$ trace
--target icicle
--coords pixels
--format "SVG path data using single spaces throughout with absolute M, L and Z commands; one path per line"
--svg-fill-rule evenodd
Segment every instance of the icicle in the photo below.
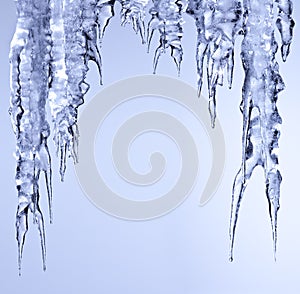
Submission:
M 143 45 L 145 42 L 145 25 L 144 21 L 145 15 L 145 9 L 149 1 L 150 0 L 120 0 L 121 6 L 122 4 L 121 17 L 121 24 L 124 25 L 128 23 L 131 23 L 136 34 L 140 34 L 142 41 Z
M 108 25 L 110 20 L 114 15 L 114 5 L 116 1 L 114 0 L 99 0 L 96 5 L 95 10 L 95 11 L 97 18 L 97 23 L 99 31 L 98 33 L 99 37 L 100 47 L 102 42 L 105 31 Z
M 226 69 L 227 71 L 227 78 L 230 89 L 232 84 L 233 66 L 234 43 L 236 36 L 241 29 L 241 0 L 223 0 L 219 1 L 213 0 L 190 0 L 188 5 L 187 12 L 194 17 L 198 33 L 197 42 L 197 51 L 196 55 L 198 78 L 198 93 L 201 94 L 204 62 L 204 58 L 207 57 L 207 70 L 209 101 L 209 109 L 212 127 L 215 125 L 216 113 L 216 85 L 223 85 L 223 76 Z
M 88 91 L 89 85 L 84 81 L 88 70 L 88 61 L 91 60 L 96 63 L 99 71 L 100 79 L 100 83 L 102 83 L 101 66 L 101 58 L 99 44 L 99 34 L 100 24 L 98 24 L 97 7 L 97 0 L 51 0 L 51 25 L 53 44 L 51 52 L 52 59 L 51 66 L 51 78 L 49 98 L 54 125 L 54 138 L 60 158 L 60 170 L 61 180 L 63 181 L 66 168 L 66 160 L 70 155 L 76 163 L 78 159 L 77 148 L 78 150 L 78 135 L 77 120 L 78 108 L 83 102 L 84 94 Z
M 274 36 L 274 20 L 276 16 L 276 6 L 274 6 L 275 1 L 271 0 L 262 2 L 258 0 L 244 1 L 245 17 L 245 21 L 244 28 L 245 34 L 242 46 L 242 59 L 245 72 L 245 79 L 243 89 L 243 100 L 242 104 L 243 122 L 243 154 L 241 167 L 235 179 L 233 188 L 230 229 L 230 260 L 233 261 L 233 246 L 238 215 L 241 202 L 245 189 L 254 169 L 258 166 L 262 166 L 265 174 L 266 190 L 266 195 L 268 200 L 272 231 L 274 251 L 274 257 L 276 260 L 277 220 L 277 213 L 279 208 L 280 184 L 282 179 L 278 167 L 278 141 L 280 134 L 279 128 L 281 121 L 276 105 L 278 93 L 284 89 L 284 85 L 281 77 L 278 72 L 278 65 L 276 61 L 275 56 L 278 47 Z M 290 1 L 279 1 L 279 17 L 282 22 L 282 2 L 289 3 L 289 13 L 287 17 L 289 29 L 285 28 L 282 33 L 284 46 L 289 46 L 292 34 L 293 22 L 290 17 L 291 9 L 291 5 Z M 283 58 L 284 60 L 289 50 L 284 50 Z
M 47 1 L 33 0 L 18 0 L 16 2 L 18 17 L 16 29 L 11 45 L 10 57 L 11 69 L 11 105 L 10 112 L 17 141 L 16 156 L 17 161 L 16 178 L 16 182 L 18 193 L 18 205 L 16 217 L 16 225 L 19 259 L 19 272 L 21 275 L 21 264 L 23 248 L 28 227 L 28 215 L 30 211 L 33 215 L 33 221 L 37 224 L 40 235 L 42 251 L 43 265 L 44 271 L 46 267 L 46 255 L 44 225 L 43 216 L 39 206 L 39 179 L 41 170 L 45 173 L 50 209 L 51 212 L 52 187 L 51 186 L 51 167 L 50 157 L 47 145 L 47 139 L 50 133 L 48 124 L 46 120 L 45 104 L 48 93 L 49 49 L 50 42 L 49 31 L 49 9 Z
M 148 50 L 155 30 L 159 30 L 160 36 L 160 46 L 156 49 L 153 64 L 155 74 L 157 66 L 160 57 L 163 52 L 164 54 L 169 47 L 171 50 L 171 55 L 177 67 L 178 75 L 180 74 L 180 67 L 182 60 L 183 56 L 183 52 L 181 42 L 182 37 L 183 33 L 183 21 L 182 14 L 186 9 L 187 3 L 183 0 L 153 0 L 154 6 L 150 10 L 152 17 L 148 24 L 148 32 L 147 36 Z
M 63 15 L 63 0 L 50 0 L 51 16 L 50 25 L 52 41 L 50 76 L 51 78 L 49 88 L 49 103 L 54 125 L 54 140 L 56 144 L 58 155 L 60 152 L 61 159 L 60 170 L 61 180 L 63 180 L 65 169 L 65 149 L 69 150 L 75 148 L 72 144 L 73 142 L 73 135 L 69 132 L 70 126 L 74 124 L 76 118 L 72 117 L 72 110 L 70 106 L 71 100 L 67 93 L 68 77 L 66 73 L 65 34 Z
M 18 15 L 17 27 L 11 45 L 10 59 L 11 65 L 11 105 L 10 112 L 17 141 L 16 155 L 17 163 L 16 180 L 18 192 L 18 205 L 16 223 L 20 271 L 24 243 L 28 225 L 28 216 L 30 211 L 40 232 L 44 269 L 46 256 L 43 216 L 39 206 L 39 180 L 41 172 L 44 173 L 48 195 L 50 220 L 52 223 L 52 190 L 51 160 L 47 144 L 50 131 L 46 118 L 45 104 L 48 99 L 54 126 L 54 139 L 60 159 L 60 176 L 63 181 L 67 158 L 71 157 L 77 162 L 78 129 L 77 122 L 78 107 L 83 103 L 83 99 L 90 86 L 85 82 L 89 60 L 95 61 L 99 71 L 100 85 L 102 82 L 100 49 L 104 33 L 114 13 L 115 0 L 16 0 Z M 253 170 L 259 164 L 265 169 L 266 192 L 269 203 L 275 254 L 277 234 L 277 212 L 279 208 L 279 193 L 281 177 L 278 167 L 277 151 L 281 120 L 276 107 L 277 95 L 284 87 L 275 58 L 277 47 L 274 35 L 275 22 L 281 36 L 281 54 L 284 62 L 289 54 L 293 31 L 292 4 L 290 0 L 198 0 L 153 0 L 153 6 L 150 10 L 151 18 L 148 24 L 147 36 L 148 50 L 155 30 L 159 31 L 160 43 L 155 52 L 153 64 L 155 74 L 160 56 L 169 49 L 179 74 L 183 55 L 181 41 L 183 34 L 183 13 L 187 12 L 194 17 L 197 29 L 197 50 L 196 54 L 198 77 L 198 91 L 201 92 L 204 63 L 207 70 L 209 101 L 209 109 L 212 127 L 214 127 L 216 115 L 216 85 L 223 85 L 225 73 L 231 88 L 234 62 L 234 45 L 236 36 L 243 30 L 242 58 L 245 74 L 241 108 L 243 115 L 243 149 L 242 166 L 234 181 L 230 229 L 231 247 L 231 260 L 238 213 L 242 197 Z M 122 7 L 121 14 L 122 24 L 131 23 L 135 31 L 140 34 L 145 43 L 145 10 L 149 0 L 119 0 Z M 244 18 L 242 18 L 242 1 L 244 5 Z
M 100 52 L 99 31 L 100 26 L 97 22 L 98 19 L 96 10 L 97 0 L 84 0 L 83 3 L 84 3 L 82 11 L 82 18 L 83 22 L 82 23 L 84 35 L 86 39 L 87 52 L 87 56 L 88 60 L 91 60 L 95 62 L 98 68 L 99 75 L 100 79 L 100 83 L 102 86 L 102 74 L 101 69 L 102 65 Z
M 281 35 L 282 44 L 281 49 L 281 53 L 283 61 L 286 61 L 288 55 L 290 50 L 290 45 L 292 40 L 293 28 L 295 23 L 291 17 L 292 11 L 292 2 L 289 0 L 275 0 L 278 4 L 278 10 L 279 8 L 278 17 L 276 23 L 276 24 Z

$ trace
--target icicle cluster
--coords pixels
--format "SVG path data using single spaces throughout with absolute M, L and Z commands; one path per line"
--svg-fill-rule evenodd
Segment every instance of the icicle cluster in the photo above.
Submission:
M 122 6 L 121 15 L 121 21 L 122 25 L 124 25 L 128 23 L 131 23 L 135 32 L 140 34 L 142 41 L 142 43 L 145 43 L 146 36 L 145 35 L 145 25 L 144 21 L 145 15 L 145 9 L 149 1 L 150 0 L 120 0 Z
M 31 212 L 40 232 L 44 270 L 46 254 L 43 216 L 39 206 L 39 179 L 41 170 L 45 173 L 49 201 L 50 219 L 52 223 L 52 211 L 51 162 L 47 142 L 50 132 L 50 127 L 46 120 L 46 101 L 48 99 L 54 126 L 54 140 L 60 155 L 60 174 L 63 181 L 66 165 L 66 158 L 70 156 L 77 162 L 77 143 L 78 139 L 77 120 L 77 109 L 83 102 L 83 97 L 89 87 L 85 80 L 89 60 L 95 61 L 98 67 L 101 79 L 101 61 L 99 47 L 99 37 L 107 24 L 98 22 L 98 11 L 102 9 L 104 5 L 92 0 L 42 0 L 16 0 L 18 16 L 17 27 L 11 45 L 10 59 L 11 65 L 11 106 L 10 111 L 17 140 L 17 148 L 16 152 L 17 164 L 16 180 L 18 192 L 18 207 L 16 219 L 17 237 L 19 252 L 19 269 L 21 269 L 22 252 L 28 227 L 29 212 Z
M 52 196 L 51 187 L 51 174 L 50 157 L 47 142 L 50 132 L 49 125 L 46 120 L 46 114 L 45 107 L 48 94 L 49 65 L 50 57 L 50 43 L 51 45 L 49 18 L 49 8 L 47 2 L 36 0 L 17 1 L 18 20 L 15 34 L 12 41 L 12 47 L 10 55 L 11 65 L 11 106 L 10 111 L 17 142 L 16 158 L 17 162 L 16 181 L 18 193 L 18 205 L 16 219 L 17 238 L 19 251 L 19 271 L 21 268 L 21 262 L 23 247 L 28 226 L 29 211 L 33 214 L 33 219 L 38 227 L 41 239 L 42 253 L 44 268 L 45 270 L 45 257 L 46 259 L 44 224 L 43 217 L 39 205 L 39 179 L 41 172 L 44 172 L 46 180 L 50 205 Z
M 97 2 L 94 0 L 86 0 L 82 1 L 74 0 L 50 0 L 51 14 L 52 47 L 51 51 L 50 82 L 49 102 L 53 119 L 54 127 L 54 140 L 61 158 L 60 171 L 61 179 L 63 180 L 66 167 L 66 157 L 71 156 L 76 163 L 78 158 L 77 153 L 78 138 L 77 119 L 77 109 L 83 102 L 84 94 L 88 91 L 89 85 L 84 81 L 88 70 L 88 61 L 91 60 L 95 62 L 98 68 L 100 77 L 100 83 L 102 83 L 101 66 L 101 60 L 99 44 L 99 31 L 100 23 L 97 16 Z
M 153 0 L 154 6 L 150 9 L 150 13 L 152 17 L 148 25 L 148 51 L 155 30 L 158 30 L 160 35 L 160 44 L 155 52 L 153 63 L 154 72 L 155 74 L 158 63 L 160 57 L 162 53 L 165 53 L 167 49 L 171 49 L 171 55 L 177 67 L 178 76 L 180 72 L 180 66 L 182 61 L 183 55 L 183 51 L 181 41 L 183 34 L 183 20 L 182 16 L 186 9 L 187 3 L 183 0 Z
M 294 23 L 291 17 L 292 5 L 291 0 L 153 0 L 152 8 L 148 10 L 151 18 L 145 33 L 145 17 L 149 0 L 119 0 L 121 7 L 121 25 L 131 23 L 135 32 L 140 35 L 143 43 L 147 42 L 148 52 L 155 31 L 159 32 L 159 44 L 154 55 L 153 66 L 155 74 L 161 54 L 169 50 L 179 73 L 183 57 L 183 50 L 181 42 L 183 35 L 183 16 L 185 12 L 194 18 L 197 30 L 196 62 L 198 75 L 198 92 L 201 93 L 204 67 L 207 71 L 209 103 L 212 128 L 215 124 L 216 114 L 216 87 L 223 84 L 225 74 L 230 88 L 232 83 L 235 39 L 240 33 L 244 36 L 241 55 L 245 72 L 245 78 L 241 108 L 243 115 L 243 151 L 242 166 L 234 181 L 230 230 L 231 254 L 240 203 L 248 181 L 255 167 L 260 165 L 265 169 L 266 191 L 269 202 L 275 253 L 277 233 L 277 212 L 279 208 L 279 192 L 281 177 L 278 167 L 277 151 L 281 120 L 277 110 L 276 103 L 278 94 L 284 87 L 275 57 L 277 46 L 274 34 L 276 25 L 281 35 L 281 57 L 285 61 L 289 53 Z M 85 82 L 89 60 L 96 62 L 102 84 L 100 48 L 105 31 L 114 13 L 115 0 L 16 0 L 18 19 L 15 33 L 11 45 L 10 59 L 11 65 L 11 116 L 17 141 L 16 155 L 17 163 L 16 179 L 18 194 L 18 206 L 16 219 L 17 237 L 19 249 L 19 268 L 21 268 L 22 251 L 28 226 L 29 211 L 31 212 L 40 232 L 44 269 L 46 254 L 43 216 L 39 206 L 39 173 L 44 172 L 48 192 L 50 216 L 52 222 L 51 161 L 47 143 L 51 131 L 46 118 L 46 101 L 48 101 L 52 117 L 54 139 L 60 159 L 60 176 L 63 181 L 66 168 L 66 159 L 71 156 L 75 162 L 79 159 L 77 153 L 78 135 L 77 123 L 78 107 L 84 102 L 84 96 L 90 86 Z
M 197 50 L 196 54 L 198 77 L 198 92 L 200 96 L 202 86 L 202 82 L 204 62 L 206 56 L 206 64 L 208 84 L 209 100 L 209 109 L 212 127 L 215 125 L 216 113 L 216 85 L 222 86 L 225 72 L 227 69 L 227 77 L 229 88 L 231 88 L 232 82 L 234 59 L 234 45 L 235 39 L 241 28 L 241 0 L 223 0 L 219 1 L 209 0 L 190 0 L 188 7 L 187 12 L 193 16 L 195 20 L 198 35 L 197 40 Z
M 262 166 L 265 174 L 266 194 L 269 204 L 269 210 L 273 234 L 274 254 L 276 260 L 277 222 L 277 213 L 279 208 L 280 184 L 282 179 L 278 166 L 278 141 L 280 134 L 279 127 L 282 121 L 277 109 L 276 105 L 278 93 L 284 89 L 284 84 L 278 71 L 279 69 L 275 57 L 278 46 L 274 36 L 275 26 L 274 27 L 275 20 L 280 32 L 282 40 L 282 48 L 281 46 L 282 59 L 285 61 L 289 51 L 294 23 L 291 17 L 292 7 L 291 1 L 287 0 L 280 0 L 276 1 L 270 0 L 264 1 L 263 3 L 259 0 L 253 0 L 249 1 L 244 1 L 244 39 L 242 43 L 242 60 L 245 73 L 241 110 L 243 114 L 243 131 L 242 146 L 243 154 L 241 167 L 235 179 L 232 194 L 232 201 L 230 231 L 230 239 L 231 243 L 230 256 L 230 260 L 233 261 L 233 246 L 238 214 L 242 198 L 248 182 L 254 169 L 258 166 Z

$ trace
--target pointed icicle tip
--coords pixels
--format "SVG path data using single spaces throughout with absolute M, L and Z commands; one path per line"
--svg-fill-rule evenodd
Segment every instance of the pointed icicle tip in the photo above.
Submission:
M 288 56 L 290 52 L 290 43 L 288 44 L 283 44 L 281 47 L 281 53 L 283 62 L 286 62 Z

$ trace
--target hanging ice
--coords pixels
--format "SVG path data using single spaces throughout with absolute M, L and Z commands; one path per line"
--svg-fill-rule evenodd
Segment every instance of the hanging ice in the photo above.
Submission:
M 16 30 L 12 42 L 12 46 L 10 55 L 11 65 L 11 106 L 10 110 L 17 142 L 16 157 L 17 161 L 16 180 L 18 195 L 18 205 L 16 219 L 17 238 L 19 251 L 19 270 L 21 270 L 21 262 L 23 247 L 28 226 L 29 211 L 33 214 L 33 220 L 37 225 L 40 233 L 42 250 L 43 264 L 45 270 L 45 257 L 46 259 L 44 225 L 43 216 L 39 206 L 39 181 L 40 173 L 44 172 L 46 180 L 50 207 L 52 195 L 51 188 L 51 172 L 50 157 L 47 144 L 47 140 L 49 135 L 49 126 L 46 120 L 45 104 L 48 93 L 48 80 L 50 53 L 50 43 L 49 8 L 46 1 L 34 0 L 19 0 L 17 4 L 18 20 Z
M 53 122 L 54 139 L 60 158 L 60 174 L 63 181 L 66 167 L 66 158 L 71 157 L 77 162 L 77 148 L 78 138 L 77 121 L 78 107 L 83 103 L 85 94 L 89 87 L 85 80 L 90 59 L 96 63 L 102 84 L 100 49 L 105 30 L 114 14 L 115 0 L 16 0 L 18 18 L 16 30 L 11 45 L 10 59 L 11 65 L 11 103 L 10 112 L 17 141 L 16 156 L 17 162 L 16 181 L 18 193 L 18 206 L 16 218 L 17 237 L 19 252 L 19 267 L 20 269 L 24 242 L 28 227 L 28 219 L 30 211 L 39 230 L 41 240 L 44 269 L 46 256 L 43 216 L 39 206 L 39 180 L 41 172 L 44 173 L 48 193 L 50 216 L 52 222 L 51 160 L 47 144 L 50 128 L 46 120 L 46 101 L 48 100 Z M 292 5 L 291 0 L 153 0 L 153 7 L 149 10 L 151 18 L 148 24 L 147 35 L 148 51 L 155 30 L 159 32 L 159 45 L 155 52 L 153 64 L 155 74 L 161 54 L 169 50 L 179 73 L 183 57 L 181 41 L 183 34 L 183 15 L 185 11 L 195 19 L 197 30 L 197 45 L 196 56 L 198 76 L 198 91 L 201 91 L 204 67 L 207 71 L 209 99 L 209 108 L 212 126 L 214 126 L 216 115 L 216 86 L 222 85 L 226 73 L 229 87 L 232 83 L 235 39 L 241 32 L 244 36 L 241 55 L 245 72 L 245 78 L 241 108 L 243 115 L 243 151 L 242 166 L 234 181 L 230 229 L 231 259 L 235 231 L 240 204 L 248 181 L 255 167 L 261 165 L 265 170 L 266 192 L 269 203 L 274 245 L 274 252 L 276 252 L 277 226 L 281 177 L 278 167 L 277 151 L 281 120 L 276 107 L 277 95 L 284 87 L 275 58 L 277 47 L 274 34 L 276 25 L 281 36 L 281 54 L 284 61 L 289 53 L 294 23 L 291 17 Z M 149 0 L 119 0 L 121 7 L 121 24 L 131 23 L 135 32 L 139 34 L 145 43 L 145 13 Z
M 104 33 L 108 25 L 110 20 L 114 15 L 114 8 L 115 0 L 101 0 L 99 1 L 98 1 L 95 8 L 95 12 L 97 16 L 96 20 L 98 25 L 99 31 L 98 33 L 100 46 L 104 36 Z
M 50 216 L 50 222 L 52 218 L 51 162 L 47 144 L 47 140 L 50 134 L 50 129 L 46 119 L 45 105 L 48 98 L 54 125 L 54 140 L 61 158 L 60 171 L 62 181 L 65 173 L 67 155 L 71 156 L 76 162 L 78 133 L 77 128 L 77 107 L 83 103 L 83 97 L 89 86 L 84 82 L 88 68 L 88 60 L 96 61 L 101 79 L 101 61 L 99 47 L 99 35 L 103 34 L 106 24 L 98 22 L 100 13 L 102 6 L 97 7 L 97 2 L 92 0 L 49 0 L 40 1 L 16 0 L 18 16 L 16 31 L 12 40 L 10 57 L 11 65 L 11 115 L 17 140 L 17 167 L 16 178 L 19 202 L 16 219 L 17 237 L 19 249 L 19 268 L 21 268 L 21 261 L 24 242 L 28 227 L 28 214 L 32 211 L 34 220 L 38 225 L 41 239 L 44 269 L 46 256 L 43 218 L 39 205 L 39 177 L 42 170 L 45 174 L 49 200 Z
M 259 0 L 252 0 L 250 1 L 244 1 L 244 38 L 242 45 L 242 51 L 241 55 L 245 72 L 245 79 L 243 89 L 243 98 L 241 108 L 243 115 L 243 131 L 242 146 L 243 154 L 241 167 L 235 179 L 232 194 L 232 201 L 230 231 L 231 250 L 230 251 L 230 260 L 233 260 L 233 246 L 238 215 L 241 202 L 245 189 L 255 167 L 262 166 L 264 170 L 266 189 L 266 195 L 268 199 L 270 216 L 273 234 L 274 256 L 276 260 L 277 222 L 277 214 L 279 206 L 281 176 L 278 166 L 278 159 L 277 152 L 280 133 L 279 127 L 281 123 L 281 118 L 279 114 L 276 105 L 278 93 L 284 89 L 284 85 L 281 77 L 278 71 L 278 65 L 275 58 L 278 46 L 275 40 L 274 27 L 275 20 L 281 34 L 282 40 L 282 44 L 281 51 L 283 60 L 285 61 L 289 51 L 294 23 L 291 18 L 292 6 L 291 1 L 287 0 L 280 0 L 276 1 L 270 0 L 262 2 Z M 275 4 L 278 3 L 278 10 Z
M 76 163 L 77 159 L 77 147 L 78 141 L 77 118 L 77 109 L 83 102 L 84 94 L 88 91 L 89 85 L 84 81 L 88 70 L 88 61 L 91 60 L 95 62 L 98 68 L 100 77 L 100 84 L 102 83 L 100 45 L 100 39 L 103 34 L 109 18 L 106 13 L 104 22 L 100 22 L 101 10 L 107 7 L 106 3 L 99 4 L 96 0 L 86 0 L 82 1 L 74 0 L 51 0 L 52 15 L 51 24 L 53 44 L 52 48 L 51 79 L 49 99 L 54 123 L 54 139 L 61 158 L 60 174 L 63 180 L 66 167 L 66 156 L 71 155 Z
M 158 30 L 160 35 L 160 44 L 155 52 L 153 63 L 154 73 L 156 72 L 157 65 L 160 57 L 162 53 L 165 53 L 167 49 L 171 49 L 171 55 L 177 67 L 178 75 L 180 72 L 180 67 L 182 60 L 183 55 L 183 51 L 181 43 L 183 32 L 183 21 L 182 14 L 185 12 L 187 4 L 185 0 L 153 0 L 154 6 L 150 9 L 150 13 L 152 17 L 148 25 L 148 51 L 155 30 Z
M 145 9 L 149 1 L 150 0 L 120 0 L 121 4 L 122 4 L 121 17 L 121 21 L 122 25 L 124 25 L 128 23 L 131 23 L 135 32 L 140 34 L 142 41 L 142 43 L 145 43 L 145 25 L 144 21 L 145 15 Z
M 202 85 L 204 62 L 206 56 L 206 64 L 208 84 L 209 100 L 209 109 L 212 127 L 215 125 L 216 113 L 216 89 L 217 85 L 223 85 L 224 74 L 227 70 L 227 77 L 229 88 L 231 88 L 233 72 L 234 58 L 234 44 L 236 36 L 241 29 L 241 0 L 223 0 L 219 1 L 211 0 L 190 0 L 188 7 L 187 12 L 194 17 L 198 33 L 197 42 L 197 50 L 196 54 L 198 78 L 198 91 L 200 96 Z

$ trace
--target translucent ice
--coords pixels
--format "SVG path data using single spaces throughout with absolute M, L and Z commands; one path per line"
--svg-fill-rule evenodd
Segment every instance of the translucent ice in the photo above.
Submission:
M 183 34 L 183 20 L 182 16 L 183 12 L 185 12 L 187 4 L 185 0 L 153 0 L 153 7 L 149 10 L 152 17 L 148 24 L 148 51 L 155 30 L 158 30 L 160 35 L 160 44 L 155 52 L 153 64 L 155 74 L 158 63 L 160 57 L 162 53 L 165 53 L 167 49 L 171 49 L 171 55 L 177 67 L 178 75 L 180 72 L 180 66 L 182 61 L 183 55 L 183 51 L 181 41 Z
M 50 220 L 52 220 L 51 160 L 47 144 L 47 140 L 50 134 L 50 128 L 46 120 L 46 101 L 48 99 L 54 126 L 54 138 L 60 157 L 60 175 L 63 180 L 66 166 L 66 158 L 70 156 L 77 161 L 77 143 L 78 139 L 77 122 L 77 107 L 83 103 L 83 97 L 88 89 L 88 84 L 84 81 L 88 70 L 88 60 L 95 61 L 98 67 L 101 79 L 101 62 L 99 46 L 99 37 L 104 31 L 108 17 L 103 17 L 104 22 L 100 23 L 101 10 L 105 4 L 97 6 L 98 2 L 91 0 L 51 0 L 47 1 L 33 0 L 16 0 L 18 19 L 16 29 L 11 45 L 10 59 L 11 67 L 11 104 L 10 111 L 17 142 L 16 156 L 17 162 L 16 181 L 18 193 L 18 207 L 16 219 L 17 237 L 19 249 L 19 268 L 21 268 L 21 261 L 24 242 L 28 227 L 28 213 L 32 212 L 35 224 L 37 223 L 41 238 L 44 269 L 46 255 L 43 216 L 39 207 L 39 179 L 41 171 L 44 172 L 48 193 L 50 213 Z
M 145 43 L 145 25 L 144 21 L 145 15 L 145 9 L 149 1 L 150 0 L 120 0 L 121 4 L 122 4 L 121 17 L 121 21 L 122 25 L 124 25 L 128 23 L 131 23 L 135 32 L 140 34 L 142 41 L 142 43 Z
M 273 234 L 274 256 L 276 260 L 277 222 L 277 214 L 279 206 L 281 176 L 278 166 L 278 158 L 277 153 L 280 130 L 281 118 L 278 112 L 276 104 L 278 93 L 284 89 L 284 84 L 278 70 L 278 64 L 275 58 L 278 46 L 276 42 L 274 32 L 275 28 L 273 24 L 277 17 L 277 25 L 280 31 L 282 38 L 282 59 L 286 60 L 292 36 L 293 22 L 290 16 L 292 9 L 290 1 L 276 1 L 278 4 L 278 9 L 274 0 L 263 1 L 257 0 L 252 0 L 244 2 L 244 39 L 242 43 L 242 60 L 245 72 L 245 79 L 243 89 L 243 98 L 241 108 L 243 115 L 243 135 L 242 142 L 243 148 L 242 165 L 235 179 L 233 188 L 230 229 L 230 239 L 231 243 L 230 260 L 233 260 L 233 246 L 239 209 L 246 187 L 254 169 L 258 166 L 262 166 L 265 174 L 266 194 L 269 204 L 269 210 Z
M 98 68 L 100 76 L 100 83 L 102 83 L 101 72 L 101 60 L 99 40 L 99 35 L 100 25 L 106 26 L 98 21 L 98 11 L 101 7 L 97 7 L 97 1 L 93 0 L 51 0 L 51 24 L 52 40 L 50 76 L 51 76 L 49 98 L 50 106 L 54 124 L 54 138 L 60 157 L 60 169 L 61 179 L 63 180 L 66 167 L 66 159 L 69 155 L 77 162 L 77 148 L 78 140 L 77 117 L 78 108 L 83 102 L 83 98 L 89 87 L 85 80 L 88 69 L 88 61 L 91 60 L 95 62 Z
M 169 49 L 179 74 L 183 56 L 183 51 L 181 42 L 183 35 L 183 16 L 186 12 L 194 18 L 197 29 L 196 63 L 198 75 L 198 87 L 199 95 L 202 87 L 203 73 L 207 69 L 209 105 L 212 127 L 216 118 L 216 85 L 223 85 L 225 74 L 230 88 L 232 83 L 235 39 L 239 34 L 243 34 L 241 54 L 245 75 L 241 108 L 243 115 L 243 146 L 242 165 L 235 179 L 233 188 L 230 230 L 231 258 L 239 209 L 242 198 L 248 182 L 255 167 L 261 165 L 265 170 L 266 192 L 269 203 L 275 254 L 277 235 L 277 212 L 279 208 L 279 201 L 281 177 L 278 167 L 278 159 L 277 152 L 281 121 L 276 104 L 278 94 L 284 87 L 275 57 L 278 47 L 274 33 L 277 28 L 281 38 L 281 54 L 284 62 L 289 54 L 293 31 L 292 4 L 291 0 L 153 0 L 146 36 L 144 23 L 149 0 L 117 0 L 121 5 L 121 21 L 123 25 L 131 23 L 135 32 L 140 35 L 143 43 L 147 39 L 148 51 L 155 31 L 159 32 L 159 45 L 155 51 L 153 65 L 155 74 L 160 56 Z M 78 107 L 84 102 L 84 96 L 90 87 L 85 80 L 87 74 L 89 61 L 94 61 L 98 67 L 101 85 L 102 80 L 100 51 L 104 33 L 114 13 L 116 0 L 16 0 L 18 19 L 15 33 L 11 45 L 10 59 L 11 67 L 11 102 L 10 113 L 17 141 L 16 156 L 17 161 L 16 182 L 18 193 L 18 205 L 16 222 L 20 269 L 24 242 L 28 227 L 28 217 L 31 212 L 40 232 L 44 269 L 46 256 L 43 216 L 39 206 L 39 180 L 41 172 L 44 173 L 48 193 L 50 216 L 52 222 L 51 160 L 47 144 L 50 128 L 46 119 L 46 100 L 48 102 L 52 118 L 54 139 L 60 159 L 60 174 L 62 181 L 65 173 L 67 157 L 71 157 L 77 162 L 78 131 L 77 126 Z
M 209 101 L 209 109 L 212 127 L 215 125 L 216 113 L 216 85 L 223 85 L 224 74 L 227 72 L 227 79 L 230 88 L 232 83 L 234 57 L 234 44 L 236 36 L 241 29 L 241 0 L 222 0 L 218 1 L 212 0 L 190 0 L 188 6 L 187 12 L 194 17 L 198 33 L 197 42 L 197 50 L 196 54 L 198 78 L 198 90 L 199 96 L 201 91 L 204 65 L 204 60 L 206 56 L 206 66 L 208 83 Z
M 44 172 L 47 185 L 50 208 L 52 195 L 51 188 L 51 170 L 50 157 L 47 144 L 47 140 L 50 132 L 46 117 L 45 105 L 48 94 L 49 65 L 50 55 L 50 46 L 51 42 L 50 35 L 49 8 L 46 2 L 37 0 L 18 0 L 17 5 L 18 19 L 15 33 L 12 41 L 10 54 L 11 70 L 11 106 L 10 111 L 17 142 L 16 155 L 17 163 L 16 178 L 16 182 L 18 193 L 18 205 L 16 219 L 17 238 L 19 255 L 19 270 L 21 270 L 21 262 L 24 243 L 28 227 L 28 222 L 29 212 L 33 213 L 33 218 L 38 227 L 41 239 L 42 253 L 44 269 L 46 265 L 45 261 L 46 255 L 44 225 L 43 216 L 39 206 L 39 180 L 41 172 Z

